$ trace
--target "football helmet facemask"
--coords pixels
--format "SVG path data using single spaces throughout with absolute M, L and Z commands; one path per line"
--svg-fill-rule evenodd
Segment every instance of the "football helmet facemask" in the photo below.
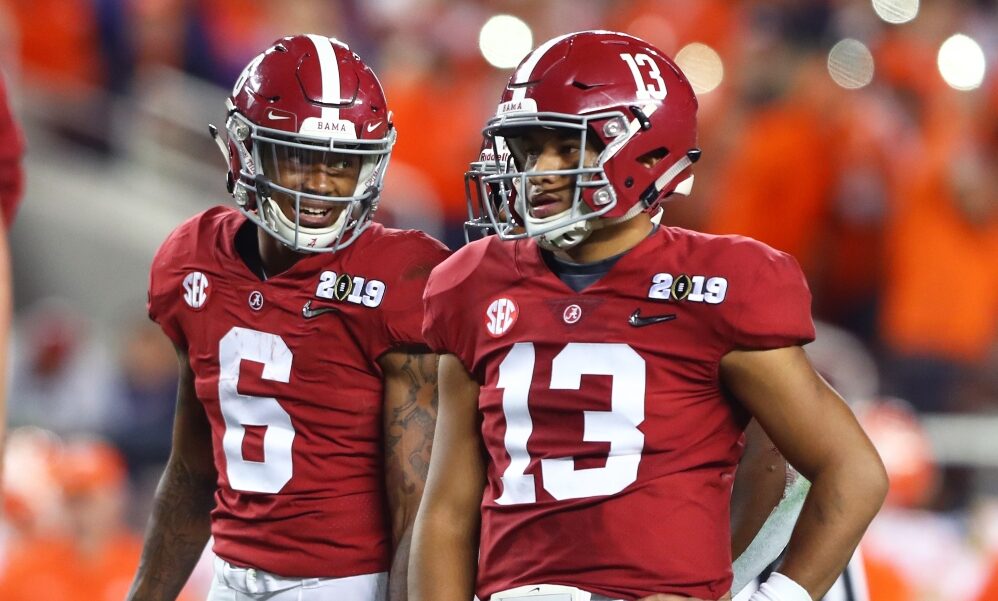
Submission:
M 673 193 L 688 194 L 692 185 L 692 165 L 699 157 L 696 122 L 697 99 L 686 77 L 672 60 L 649 43 L 626 34 L 604 31 L 587 31 L 556 37 L 537 48 L 521 62 L 507 84 L 495 116 L 487 122 L 483 132 L 487 139 L 503 138 L 512 158 L 505 172 L 496 157 L 495 173 L 482 176 L 483 185 L 495 187 L 507 196 L 505 203 L 509 209 L 493 226 L 502 239 L 536 237 L 543 246 L 554 249 L 567 249 L 583 241 L 593 229 L 633 218 L 641 212 L 656 213 L 662 200 Z M 552 128 L 578 135 L 581 150 L 588 146 L 599 150 L 594 162 L 586 164 L 586 152 L 579 151 L 579 163 L 571 168 L 549 171 L 530 171 L 520 141 L 523 132 L 531 128 Z M 574 176 L 574 195 L 569 209 L 544 218 L 533 217 L 528 209 L 529 179 L 547 176 Z
M 503 181 L 494 181 L 486 183 L 485 178 L 493 175 L 509 173 L 511 166 L 511 157 L 503 139 L 496 136 L 491 138 L 484 138 L 478 160 L 471 162 L 465 176 L 465 189 L 468 218 L 464 224 L 465 241 L 469 242 L 495 233 L 501 228 L 509 226 L 509 210 L 507 204 L 510 195 L 504 189 L 508 182 Z
M 316 35 L 299 35 L 280 39 L 249 63 L 237 80 L 226 103 L 227 116 L 225 140 L 212 125 L 209 130 L 229 164 L 228 188 L 241 212 L 275 238 L 296 251 L 333 252 L 354 242 L 370 222 L 375 213 L 396 134 L 380 82 L 370 68 L 345 44 L 335 39 Z M 331 177 L 348 182 L 352 190 L 333 189 L 327 184 Z

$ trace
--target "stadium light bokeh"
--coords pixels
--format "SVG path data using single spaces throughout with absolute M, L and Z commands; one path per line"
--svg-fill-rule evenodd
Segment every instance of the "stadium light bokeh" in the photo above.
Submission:
M 899 24 L 906 23 L 912 20 L 917 16 L 919 9 L 919 0 L 873 0 L 872 4 L 875 12 L 883 21 L 893 24 Z
M 531 29 L 523 20 L 511 15 L 494 15 L 484 24 L 479 35 L 479 46 L 483 56 L 490 65 L 502 69 L 509 69 L 517 66 L 533 47 L 533 35 Z
M 687 76 L 696 94 L 706 94 L 717 88 L 724 79 L 724 69 L 723 62 L 717 51 L 705 44 L 694 42 L 682 48 L 675 57 L 676 62 Z
M 938 53 L 937 62 L 940 73 L 946 84 L 957 90 L 968 91 L 979 88 L 984 80 L 986 69 L 986 60 L 984 52 L 980 44 L 975 40 L 964 34 L 955 34 L 949 38 L 941 45 Z
M 875 68 L 872 54 L 865 44 L 855 39 L 847 38 L 836 43 L 830 51 L 828 57 L 827 65 L 830 76 L 836 84 L 847 89 L 858 89 L 866 86 L 872 81 Z

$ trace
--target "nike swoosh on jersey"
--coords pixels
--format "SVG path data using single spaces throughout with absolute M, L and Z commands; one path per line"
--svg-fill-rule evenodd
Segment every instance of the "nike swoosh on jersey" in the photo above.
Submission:
M 676 314 L 668 314 L 645 316 L 640 315 L 640 309 L 636 309 L 629 317 L 628 324 L 634 327 L 640 327 L 671 321 L 676 319 Z
M 311 319 L 316 317 L 325 313 L 336 312 L 340 310 L 335 307 L 318 307 L 314 309 L 311 308 L 312 301 L 310 300 L 305 303 L 302 310 L 302 314 L 305 319 Z

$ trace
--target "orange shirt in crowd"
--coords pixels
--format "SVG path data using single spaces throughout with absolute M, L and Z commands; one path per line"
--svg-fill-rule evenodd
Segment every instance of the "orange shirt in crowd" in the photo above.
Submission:
M 990 572 L 986 582 L 975 601 L 992 601 L 998 598 L 998 557 L 996 557 L 991 566 Z
M 716 176 L 719 181 L 715 199 L 705 226 L 707 232 L 722 234 L 734 233 L 749 236 L 796 257 L 807 274 L 813 273 L 816 260 L 813 254 L 827 207 L 828 190 L 832 173 L 828 148 L 818 120 L 808 108 L 790 100 L 782 104 L 764 109 L 751 118 L 727 163 Z
M 928 158 L 899 183 L 896 215 L 889 225 L 886 246 L 887 272 L 884 308 L 882 318 L 882 335 L 891 347 L 910 353 L 923 354 L 971 362 L 984 359 L 998 335 L 998 222 L 994 209 L 984 223 L 973 223 L 960 212 L 951 182 L 950 160 L 940 156 L 933 159 Z M 945 155 L 936 143 L 934 152 Z
M 704 43 L 725 56 L 738 45 L 739 39 L 736 35 L 741 10 L 738 5 L 727 0 L 672 0 L 668 3 L 657 0 L 638 0 L 621 4 L 621 10 L 612 11 L 607 29 L 627 32 L 650 42 L 671 56 L 676 54 L 683 46 L 692 42 Z
M 467 215 L 463 174 L 479 156 L 482 138 L 476 135 L 495 110 L 505 77 L 493 78 L 485 85 L 489 73 L 465 67 L 465 71 L 450 74 L 428 73 L 413 77 L 409 74 L 398 75 L 389 71 L 382 81 L 399 135 L 391 159 L 418 168 L 427 178 L 441 202 L 441 206 L 447 217 L 454 219 L 464 219 Z
M 870 601 L 911 601 L 916 598 L 912 587 L 902 576 L 899 570 L 888 563 L 863 555 L 863 564 L 865 569 Z
M 35 540 L 14 548 L 0 580 L 0 588 L 4 601 L 34 601 L 42 599 L 54 601 L 120 601 L 126 595 L 141 553 L 141 539 L 129 534 L 121 534 L 109 539 L 101 550 L 91 553 L 82 553 L 69 538 L 54 538 Z
M 13 0 L 0 0 L 0 12 L 5 11 L 11 15 L 20 42 L 19 53 L 23 68 L 28 76 L 56 84 L 80 83 L 98 86 L 104 79 L 101 63 L 97 26 L 93 3 L 87 0 L 33 0 L 29 2 Z

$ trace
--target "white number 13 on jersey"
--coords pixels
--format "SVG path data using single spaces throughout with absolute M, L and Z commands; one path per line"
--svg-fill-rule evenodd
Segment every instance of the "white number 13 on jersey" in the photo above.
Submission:
M 576 469 L 574 457 L 546 458 L 539 461 L 544 488 L 557 500 L 613 495 L 621 491 L 636 480 L 645 436 L 638 428 L 644 419 L 645 385 L 645 360 L 627 344 L 595 343 L 569 343 L 552 361 L 550 390 L 579 390 L 582 375 L 608 375 L 612 377 L 610 411 L 584 411 L 583 441 L 610 442 L 610 448 L 605 467 Z M 501 476 L 503 492 L 496 502 L 503 505 L 536 502 L 536 488 L 534 475 L 525 473 L 531 460 L 526 445 L 533 428 L 528 406 L 528 398 L 534 371 L 535 355 L 533 343 L 516 343 L 499 366 L 498 388 L 503 389 L 502 405 L 507 425 L 504 442 L 511 462 Z

